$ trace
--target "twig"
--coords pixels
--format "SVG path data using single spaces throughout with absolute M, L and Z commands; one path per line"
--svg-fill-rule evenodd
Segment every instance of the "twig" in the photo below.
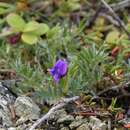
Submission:
M 91 20 L 87 21 L 85 25 L 86 25 L 85 28 L 88 27 L 86 28 L 91 28 L 92 24 L 93 25 L 97 18 L 102 9 L 102 7 L 101 7 L 97 9 L 95 13 L 90 19 Z
M 8 106 L 11 114 L 11 118 L 13 122 L 15 121 L 16 117 L 15 109 L 13 104 L 9 104 L 9 106 Z
M 114 19 L 113 18 L 112 16 L 106 14 L 101 12 L 100 14 L 99 12 L 99 16 L 103 17 L 108 20 L 108 21 L 114 25 L 119 27 L 120 26 L 118 22 Z
M 128 36 L 130 39 L 130 34 L 127 30 L 124 23 L 113 10 L 104 0 L 101 0 L 101 1 L 104 5 L 109 11 L 118 22 L 120 26 L 120 28 L 121 26 L 124 31 Z
M 99 92 L 97 95 L 98 96 L 99 96 L 111 90 L 119 90 L 120 88 L 124 88 L 122 87 L 130 84 L 130 81 L 129 81 L 125 83 L 122 83 L 118 85 L 111 87 L 108 88 Z
M 117 96 L 117 99 L 120 99 L 126 97 L 130 97 L 130 93 L 125 93 L 127 94 L 124 94 Z
M 29 130 L 33 130 L 39 125 L 50 117 L 50 115 L 56 111 L 57 110 L 64 107 L 65 105 L 71 102 L 75 101 L 79 99 L 79 96 L 77 96 L 70 98 L 66 98 L 62 100 L 63 101 L 58 104 L 52 107 L 47 114 L 46 114 L 41 118 L 36 121 L 31 127 Z
M 109 118 L 108 121 L 108 130 L 111 130 L 111 118 Z
M 119 91 L 120 90 L 121 90 L 121 94 L 118 96 L 115 97 L 118 99 L 120 99 L 124 97 L 130 97 L 130 93 L 125 91 L 124 92 L 124 88 L 130 84 L 130 81 L 126 82 L 125 82 L 115 86 L 111 87 L 108 88 L 103 90 L 98 93 L 96 93 L 98 94 L 91 99 L 94 100 L 96 99 L 97 101 L 97 99 L 102 100 L 110 100 L 113 98 L 109 97 L 105 97 L 101 96 L 105 93 L 108 93 L 108 91 L 115 90 Z
M 95 101 L 99 100 L 103 100 L 110 101 L 113 99 L 109 97 L 107 97 L 95 96 L 92 98 L 93 101 L 97 100 Z
M 130 0 L 126 0 L 122 1 L 118 3 L 113 4 L 109 5 L 114 9 L 112 10 L 116 11 L 120 9 L 124 9 L 122 8 L 129 7 L 130 5 Z

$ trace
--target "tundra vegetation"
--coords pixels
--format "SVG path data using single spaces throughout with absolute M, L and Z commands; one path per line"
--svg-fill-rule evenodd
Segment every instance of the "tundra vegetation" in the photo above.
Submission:
M 79 100 L 75 102 L 77 108 L 80 107 L 86 109 L 89 107 L 93 111 L 87 112 L 78 111 L 83 116 L 89 116 L 90 112 L 92 115 L 94 110 L 99 112 L 103 111 L 111 114 L 111 127 L 117 126 L 126 127 L 126 128 L 130 127 L 129 123 L 124 124 L 117 121 L 124 119 L 127 116 L 129 116 L 129 106 L 130 102 L 129 98 L 130 94 L 130 37 L 130 0 L 4 0 L 0 2 L 0 81 L 13 80 L 17 82 L 11 87 L 11 91 L 18 96 L 24 95 L 29 96 L 39 105 L 43 106 L 43 102 L 45 103 L 56 102 L 64 98 L 71 98 L 76 96 L 80 96 Z M 50 109 L 50 106 L 43 107 L 42 113 L 44 113 Z

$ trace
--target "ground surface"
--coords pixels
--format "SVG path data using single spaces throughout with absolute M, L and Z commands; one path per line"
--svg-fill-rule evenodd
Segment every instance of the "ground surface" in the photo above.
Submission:
M 36 128 L 48 130 L 102 130 L 124 130 L 130 128 L 130 103 L 129 99 L 130 95 L 130 31 L 130 0 L 19 0 L 15 1 L 11 0 L 0 1 L 0 125 L 1 129 L 16 130 L 16 129 L 27 130 L 39 119 L 43 116 L 53 107 L 61 103 L 65 103 L 61 109 L 51 113 L 47 119 L 40 124 L 38 124 Z M 69 99 L 76 96 L 80 96 L 78 100 L 66 104 L 63 99 Z

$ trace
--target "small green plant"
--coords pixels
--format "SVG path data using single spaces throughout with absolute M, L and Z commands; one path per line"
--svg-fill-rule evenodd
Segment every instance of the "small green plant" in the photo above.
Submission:
M 6 19 L 7 23 L 10 25 L 11 29 L 8 33 L 10 34 L 17 33 L 21 33 L 21 37 L 22 41 L 28 44 L 33 44 L 37 43 L 41 35 L 43 35 L 47 33 L 49 29 L 48 25 L 44 23 L 39 23 L 35 21 L 30 21 L 26 23 L 22 17 L 14 13 L 12 13 L 8 15 Z M 7 35 L 7 32 L 6 33 Z
M 106 79 L 108 83 L 110 80 L 109 75 L 116 79 L 116 72 L 120 69 L 123 73 L 129 75 L 129 64 L 127 64 L 127 60 L 129 63 L 129 56 L 124 56 L 130 52 L 129 45 L 129 41 L 128 36 L 124 34 L 121 30 L 115 29 L 113 25 L 106 21 L 104 17 L 98 17 L 94 23 L 88 28 L 86 25 L 86 22 L 91 22 L 91 17 L 93 17 L 93 12 L 91 16 L 91 9 L 87 10 L 91 7 L 95 6 L 90 0 L 84 1 L 86 0 L 48 0 L 42 1 L 44 6 L 44 7 L 38 9 L 34 5 L 39 5 L 39 1 L 33 0 L 35 1 L 29 0 L 28 5 L 29 3 L 29 8 L 25 11 L 16 11 L 17 5 L 18 5 L 16 0 L 14 5 L 6 3 L 0 3 L 0 15 L 2 15 L 0 22 L 0 28 L 2 31 L 0 35 L 0 61 L 6 61 L 4 68 L 10 68 L 16 71 L 18 77 L 23 77 L 24 81 L 20 85 L 18 89 L 21 93 L 27 92 L 30 88 L 34 89 L 34 92 L 44 98 L 55 98 L 67 95 L 78 95 L 87 91 L 89 92 L 92 91 L 96 92 L 106 87 L 111 87 L 111 84 L 105 85 Z M 60 80 L 57 85 L 53 80 L 53 79 L 49 74 L 47 70 L 53 66 L 58 59 L 65 59 L 68 63 L 68 68 L 67 75 Z M 20 36 L 20 40 L 27 44 L 16 44 L 10 45 L 8 40 L 10 36 L 14 44 L 17 39 L 11 37 L 18 34 Z M 123 47 L 123 49 L 119 50 L 115 56 L 109 55 L 113 50 L 112 50 L 114 46 Z M 101 86 L 102 84 L 103 88 L 98 89 L 95 91 L 97 86 Z M 113 3 L 115 0 L 108 0 L 108 3 Z M 45 25 L 45 21 L 49 23 Z M 30 44 L 34 44 L 33 46 L 29 46 Z M 124 76 L 120 78 L 124 80 Z M 37 19 L 37 21 L 31 19 Z M 101 47 L 103 44 L 104 48 Z
M 109 110 L 114 113 L 119 111 L 124 110 L 122 108 L 118 107 L 116 107 L 117 102 L 117 98 L 112 98 L 112 100 L 110 106 L 108 107 L 108 111 Z
M 76 10 L 80 8 L 80 3 L 79 5 L 80 0 L 71 0 L 67 1 L 65 0 L 61 0 L 60 5 L 60 10 L 64 12 L 68 12 Z
M 11 4 L 3 2 L 0 2 L 0 15 L 2 15 L 10 12 L 14 10 L 15 8 L 16 7 Z
M 99 49 L 97 50 L 95 46 L 95 45 L 90 46 L 92 47 L 85 48 L 82 50 L 78 56 L 78 62 L 80 73 L 79 75 L 82 77 L 82 82 L 84 83 L 84 87 L 82 88 L 86 89 L 86 87 L 90 89 L 96 89 L 92 87 L 94 86 L 94 85 L 100 81 L 103 77 L 104 69 L 104 65 L 103 65 L 105 62 L 107 58 L 107 55 L 106 55 L 104 50 L 103 49 Z

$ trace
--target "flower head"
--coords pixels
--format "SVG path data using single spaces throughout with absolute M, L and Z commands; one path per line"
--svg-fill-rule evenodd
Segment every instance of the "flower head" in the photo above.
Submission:
M 15 45 L 20 39 L 21 35 L 18 33 L 19 34 L 15 34 L 9 37 L 8 40 L 10 44 Z
M 49 69 L 50 74 L 51 74 L 56 82 L 57 82 L 63 77 L 67 74 L 68 66 L 66 60 L 61 60 L 61 59 L 57 61 L 53 67 L 54 68 Z

